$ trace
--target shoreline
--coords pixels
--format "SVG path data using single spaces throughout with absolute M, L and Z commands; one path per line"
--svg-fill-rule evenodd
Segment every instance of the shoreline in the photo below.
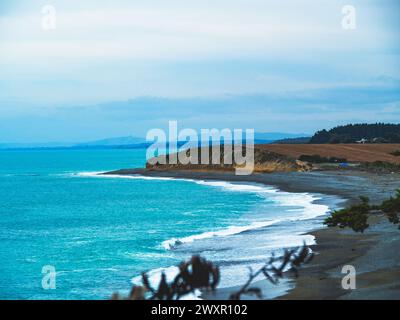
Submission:
M 240 182 L 259 183 L 271 187 L 275 187 L 280 190 L 288 192 L 304 192 L 322 194 L 342 197 L 346 201 L 345 205 L 357 203 L 359 195 L 365 195 L 370 197 L 371 203 L 379 202 L 393 195 L 396 189 L 400 187 L 400 174 L 381 174 L 362 171 L 350 170 L 298 172 L 255 173 L 251 175 L 245 176 L 236 175 L 231 171 L 193 171 L 179 170 L 175 171 L 171 170 L 166 171 L 160 170 L 150 170 L 139 168 L 141 169 L 124 169 L 102 173 L 105 175 L 140 175 L 150 177 L 158 177 L 203 180 L 211 180 L 231 182 Z M 364 182 L 369 182 L 368 189 L 366 185 L 360 185 Z
M 292 288 L 287 291 L 283 290 L 279 295 L 274 296 L 278 299 L 400 299 L 400 256 L 396 253 L 400 247 L 400 231 L 393 225 L 387 222 L 382 215 L 376 214 L 369 219 L 370 228 L 362 234 L 356 233 L 351 230 L 335 228 L 323 228 L 307 233 L 315 237 L 317 244 L 310 247 L 317 254 L 311 263 L 301 268 L 299 278 L 295 279 L 288 277 L 285 281 Z M 231 182 L 240 182 L 259 183 L 288 192 L 311 193 L 338 197 L 344 200 L 340 203 L 340 207 L 347 206 L 358 202 L 358 196 L 362 195 L 370 197 L 372 204 L 376 204 L 391 196 L 400 185 L 400 174 L 379 174 L 356 171 L 325 171 L 254 174 L 250 176 L 237 176 L 230 172 L 184 171 L 166 171 L 139 169 L 125 169 L 104 173 L 105 174 L 132 175 L 140 175 L 154 177 L 165 177 L 202 180 L 215 180 Z M 357 290 L 342 290 L 341 281 L 345 274 L 341 274 L 341 268 L 347 263 L 355 266 L 357 274 Z M 226 299 L 228 295 L 236 287 L 220 289 L 215 295 L 205 294 L 202 298 L 209 299 Z M 264 290 L 280 290 L 264 281 L 257 281 L 253 284 Z M 329 199 L 322 199 L 323 203 Z

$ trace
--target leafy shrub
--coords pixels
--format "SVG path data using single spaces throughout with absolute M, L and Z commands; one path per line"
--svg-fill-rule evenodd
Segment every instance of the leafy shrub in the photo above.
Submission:
M 360 197 L 361 200 L 361 204 L 356 205 L 343 209 L 332 212 L 330 216 L 325 219 L 324 224 L 330 227 L 338 226 L 341 228 L 350 227 L 356 232 L 362 232 L 369 227 L 367 222 L 369 214 L 373 210 L 379 210 L 383 212 L 391 223 L 396 224 L 400 224 L 400 189 L 398 189 L 395 196 L 383 201 L 381 205 L 373 206 L 369 205 L 369 198 L 365 197 Z
M 331 216 L 325 219 L 324 224 L 330 227 L 338 226 L 341 228 L 350 227 L 356 232 L 364 232 L 365 229 L 369 227 L 367 222 L 369 213 L 371 209 L 369 203 L 369 199 L 366 197 L 360 197 L 361 201 L 361 204 L 352 206 L 351 207 L 335 211 L 331 214 Z
M 391 197 L 390 199 L 383 201 L 380 207 L 380 208 L 387 216 L 389 221 L 394 224 L 399 224 L 400 221 L 399 217 L 400 209 L 400 189 L 397 189 L 395 197 Z

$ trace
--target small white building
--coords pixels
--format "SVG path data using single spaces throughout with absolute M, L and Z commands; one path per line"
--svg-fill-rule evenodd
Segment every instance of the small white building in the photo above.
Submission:
M 368 140 L 364 138 L 363 138 L 360 140 L 356 141 L 356 143 L 364 144 L 368 142 Z

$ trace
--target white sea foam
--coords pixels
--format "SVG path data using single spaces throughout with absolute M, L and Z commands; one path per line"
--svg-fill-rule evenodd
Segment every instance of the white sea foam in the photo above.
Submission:
M 166 177 L 152 177 L 137 175 L 128 175 L 108 174 L 104 174 L 104 172 L 81 172 L 72 174 L 73 176 L 84 177 L 108 178 L 121 178 L 126 179 L 145 180 L 175 180 L 177 179 Z
M 291 193 L 280 191 L 272 187 L 247 184 L 238 184 L 222 181 L 215 181 L 193 180 L 197 184 L 222 188 L 225 190 L 235 192 L 246 192 L 255 193 L 278 202 L 281 206 L 294 207 L 294 209 L 285 209 L 285 211 L 291 212 L 295 212 L 295 217 L 282 219 L 278 219 L 267 221 L 261 221 L 253 222 L 249 225 L 245 226 L 231 226 L 221 230 L 206 232 L 199 234 L 181 238 L 173 238 L 162 242 L 162 246 L 167 250 L 171 250 L 177 246 L 186 243 L 209 238 L 229 236 L 251 230 L 266 227 L 284 221 L 293 221 L 311 219 L 326 214 L 329 209 L 329 206 L 314 203 L 315 201 L 321 199 L 307 193 Z M 286 246 L 294 246 L 299 245 L 298 236 L 287 240 Z M 304 236 L 303 239 L 309 245 L 316 243 L 313 236 L 308 237 Z M 302 241 L 299 242 L 301 246 Z
M 222 188 L 223 190 L 237 192 L 263 193 L 273 193 L 277 191 L 277 190 L 271 187 L 254 185 L 252 184 L 239 184 L 222 181 L 213 181 L 197 180 L 193 180 L 196 184 L 209 186 Z
M 167 250 L 170 250 L 177 246 L 185 243 L 189 243 L 194 241 L 199 240 L 216 237 L 221 237 L 233 235 L 237 234 L 254 229 L 265 227 L 271 225 L 280 221 L 281 220 L 271 220 L 273 221 L 258 222 L 254 222 L 249 225 L 245 226 L 231 226 L 222 230 L 206 232 L 199 234 L 181 238 L 173 238 L 162 242 L 162 246 Z
M 293 209 L 286 209 L 286 211 L 291 211 L 301 213 L 298 217 L 298 220 L 311 219 L 325 214 L 330 209 L 327 205 L 317 204 L 314 202 L 321 199 L 309 193 L 292 193 L 281 191 L 275 188 L 266 186 L 261 186 L 249 184 L 237 184 L 221 181 L 207 181 L 199 180 L 194 182 L 198 184 L 223 188 L 224 190 L 236 192 L 249 192 L 258 194 L 279 203 L 281 206 L 297 207 Z
M 86 172 L 70 173 L 66 174 L 70 176 L 87 177 L 100 177 L 98 176 L 104 172 L 97 172 L 93 171 L 91 172 Z
M 140 175 L 124 175 L 112 174 L 102 175 L 101 172 L 82 172 L 74 175 L 85 177 L 110 178 L 120 178 L 142 180 L 165 180 L 169 181 L 173 180 L 191 182 L 201 185 L 220 188 L 225 191 L 236 192 L 245 192 L 254 193 L 280 204 L 283 207 L 289 207 L 284 209 L 287 212 L 295 212 L 294 216 L 283 219 L 277 219 L 265 221 L 255 221 L 245 226 L 231 226 L 221 230 L 205 232 L 195 235 L 179 238 L 173 238 L 163 241 L 161 245 L 165 250 L 170 250 L 181 244 L 188 243 L 195 241 L 209 238 L 230 236 L 244 232 L 269 226 L 273 224 L 285 221 L 294 221 L 312 219 L 327 213 L 330 207 L 314 202 L 320 199 L 314 195 L 307 193 L 292 193 L 281 191 L 273 187 L 250 184 L 234 183 L 223 181 L 214 181 L 204 180 L 186 179 L 167 177 L 152 177 Z M 307 238 L 308 245 L 314 243 L 313 238 Z M 293 243 L 293 241 L 288 242 Z
M 309 219 L 324 215 L 329 209 L 329 207 L 325 205 L 315 203 L 315 201 L 322 199 L 308 193 L 292 193 L 281 191 L 275 188 L 266 186 L 261 186 L 249 184 L 237 184 L 221 181 L 206 181 L 200 180 L 195 182 L 198 184 L 223 188 L 224 190 L 238 192 L 247 192 L 256 193 L 269 199 L 273 200 L 283 206 L 294 207 L 298 207 L 293 209 L 286 209 L 286 211 L 291 211 L 299 213 L 303 213 L 299 216 L 299 220 Z

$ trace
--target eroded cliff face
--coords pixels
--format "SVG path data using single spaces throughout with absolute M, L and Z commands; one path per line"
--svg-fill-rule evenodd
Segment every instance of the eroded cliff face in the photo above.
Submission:
M 203 171 L 231 171 L 244 166 L 237 165 L 235 161 L 235 151 L 229 151 L 232 153 L 226 154 L 223 148 L 221 147 L 220 152 L 219 161 L 212 161 L 211 152 L 209 157 L 208 164 L 193 164 L 193 162 L 186 164 L 181 163 L 179 160 L 178 154 L 160 156 L 149 160 L 146 164 L 146 169 L 151 170 L 161 170 L 159 171 L 176 170 Z M 254 168 L 253 172 L 267 173 L 270 172 L 283 172 L 304 171 L 308 171 L 312 169 L 312 165 L 308 163 L 297 160 L 293 158 L 276 153 L 260 149 L 256 147 L 254 149 Z M 202 149 L 197 149 L 195 150 L 186 150 L 181 154 L 192 159 L 200 159 Z M 226 161 L 226 159 L 233 159 L 233 161 Z M 243 149 L 242 156 L 246 150 Z
M 256 165 L 255 163 L 254 172 L 262 172 L 266 173 L 271 172 L 294 172 L 292 171 L 303 172 L 309 171 L 312 169 L 312 165 L 298 160 L 294 160 L 296 161 L 294 163 L 290 162 L 276 161 L 267 161 L 263 163 L 257 164 Z

